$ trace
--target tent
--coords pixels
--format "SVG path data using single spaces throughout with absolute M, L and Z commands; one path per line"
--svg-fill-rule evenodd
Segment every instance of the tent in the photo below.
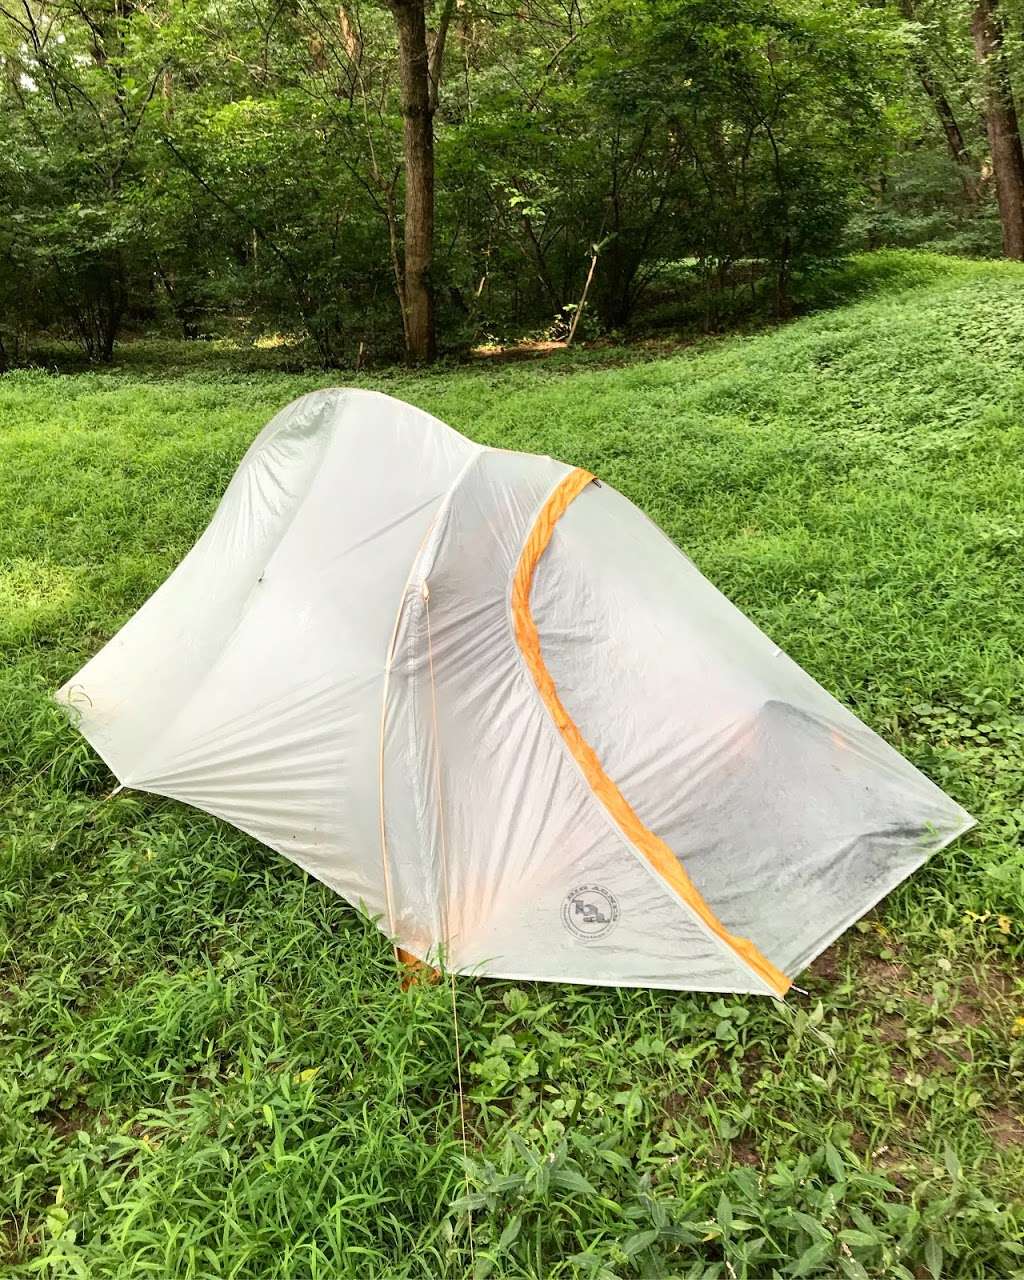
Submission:
M 794 975 L 926 858 L 973 824 L 969 815 L 820 687 L 734 607 L 632 503 L 587 472 L 550 458 L 480 446 L 416 408 L 369 391 L 334 389 L 306 395 L 278 413 L 249 448 L 204 534 L 166 582 L 58 695 L 122 785 L 193 804 L 251 834 L 377 918 L 388 937 L 413 956 L 463 973 L 564 982 L 784 994 Z

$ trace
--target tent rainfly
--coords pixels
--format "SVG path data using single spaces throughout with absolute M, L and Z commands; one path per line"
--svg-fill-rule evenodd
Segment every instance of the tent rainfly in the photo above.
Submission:
M 274 417 L 247 451 L 206 531 L 166 582 L 58 695 L 122 785 L 180 800 L 226 820 L 286 856 L 375 918 L 397 947 L 456 972 L 547 981 L 783 995 L 796 975 L 835 938 L 933 853 L 973 825 L 972 817 L 819 686 L 733 606 L 632 503 L 585 471 L 545 457 L 482 447 L 417 409 L 381 394 L 336 388 L 303 396 Z

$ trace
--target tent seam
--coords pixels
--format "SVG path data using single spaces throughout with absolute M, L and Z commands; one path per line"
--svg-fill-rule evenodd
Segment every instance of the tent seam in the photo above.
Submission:
M 563 464 L 567 470 L 552 486 L 537 509 L 537 513 L 524 535 L 510 577 L 506 600 L 506 616 L 520 673 L 524 676 L 547 721 L 555 729 L 560 748 L 579 778 L 591 800 L 596 800 L 596 809 L 612 835 L 638 862 L 644 871 L 662 888 L 667 888 L 686 914 L 720 951 L 735 963 L 738 957 L 706 924 L 685 900 L 675 890 L 629 839 L 610 812 L 595 794 L 579 761 L 570 749 L 542 698 L 534 676 L 527 663 L 517 638 L 512 601 L 512 590 L 516 573 L 539 514 L 573 472 L 580 469 Z M 763 982 L 759 975 L 755 975 L 759 982 Z
M 435 533 L 450 510 L 452 498 L 468 473 L 484 454 L 493 451 L 485 446 L 480 446 L 463 464 L 444 493 L 411 561 L 409 571 L 400 595 L 385 660 L 378 745 L 378 805 L 381 860 L 385 884 L 385 895 L 392 940 L 396 940 L 394 909 L 392 902 L 386 826 L 384 790 L 385 782 L 385 744 L 392 671 L 403 619 L 406 615 L 409 593 L 425 555 L 435 540 Z M 409 781 L 418 802 L 419 797 L 415 771 Z M 418 815 L 420 806 L 417 802 L 414 809 Z M 427 964 L 427 957 L 416 957 Z
M 609 775 L 561 701 L 555 683 L 543 659 L 538 630 L 529 605 L 536 568 L 548 546 L 557 522 L 571 503 L 596 477 L 581 468 L 572 468 L 553 486 L 536 514 L 524 538 L 509 585 L 507 609 L 516 650 L 534 691 L 580 776 L 618 837 L 685 909 L 712 940 L 781 998 L 792 982 L 749 941 L 727 931 L 693 883 L 676 854 L 644 824 Z M 654 846 L 654 853 L 669 858 L 682 885 L 674 884 L 649 851 L 630 835 L 598 788 L 607 789 L 616 808 L 623 810 L 628 823 Z M 570 734 L 579 740 L 579 755 L 570 738 Z M 592 757 L 589 770 L 581 756 Z M 535 661 L 531 662 L 528 650 L 534 651 Z

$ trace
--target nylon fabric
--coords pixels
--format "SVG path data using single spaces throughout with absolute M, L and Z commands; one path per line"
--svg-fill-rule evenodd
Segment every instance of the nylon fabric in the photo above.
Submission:
M 784 996 L 792 982 L 767 960 L 748 939 L 728 932 L 702 897 L 677 856 L 639 817 L 604 769 L 597 754 L 566 710 L 543 658 L 540 638 L 529 604 L 536 568 L 550 541 L 556 525 L 573 501 L 595 478 L 580 468 L 568 474 L 541 509 L 517 565 L 513 586 L 512 603 L 517 642 L 545 704 L 574 758 L 579 764 L 590 787 L 628 839 L 682 899 L 720 939 L 744 961 L 778 996 Z
M 375 392 L 320 391 L 299 399 L 271 421 L 247 452 L 203 536 L 178 568 L 105 648 L 57 695 L 76 706 L 79 726 L 125 785 L 182 800 L 228 821 L 299 864 L 356 905 L 387 919 L 379 834 L 379 721 L 387 650 L 409 567 L 454 478 L 479 447 L 424 413 Z
M 412 576 L 390 676 L 385 758 L 385 809 L 390 848 L 418 849 L 419 858 L 401 869 L 407 884 L 396 900 L 399 919 L 425 911 L 417 903 L 433 904 L 425 951 L 460 971 L 510 977 L 773 993 L 773 989 L 678 902 L 656 870 L 630 843 L 591 789 L 543 704 L 516 641 L 513 619 L 513 580 L 523 549 L 548 501 L 572 470 L 560 462 L 488 451 L 474 461 L 445 505 Z M 607 935 L 581 936 L 566 919 L 575 890 L 594 885 L 595 901 L 613 902 L 617 918 Z M 442 870 L 441 815 L 447 828 L 447 875 Z M 427 630 L 428 597 L 434 677 L 431 683 Z M 442 769 L 440 799 L 434 769 L 435 749 Z
M 632 503 L 607 485 L 587 487 L 566 511 L 537 570 L 532 606 L 548 666 L 567 711 L 644 824 L 656 832 L 728 930 L 745 936 L 782 971 L 793 977 L 846 928 L 935 851 L 974 824 L 966 812 L 816 683 L 718 591 Z M 649 703 L 636 696 L 640 687 L 653 691 Z
M 189 803 L 253 835 L 368 912 L 398 949 L 453 972 L 536 980 L 775 995 L 838 934 L 933 852 L 973 824 L 970 816 L 780 652 L 625 497 L 556 459 L 484 448 L 419 410 L 375 392 L 335 389 L 302 397 L 273 418 L 247 451 L 204 533 L 167 580 L 56 696 L 123 785 Z

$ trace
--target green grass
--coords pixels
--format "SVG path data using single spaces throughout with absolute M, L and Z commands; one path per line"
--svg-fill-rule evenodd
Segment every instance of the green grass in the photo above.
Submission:
M 218 821 L 165 800 L 111 790 L 113 780 L 48 697 L 140 605 L 197 537 L 253 433 L 287 400 L 330 379 L 253 366 L 222 352 L 143 344 L 112 372 L 17 372 L 0 379 L 0 705 L 5 802 L 0 818 L 0 1266 L 11 1277 L 470 1277 L 509 1277 L 1001 1277 L 1023 1274 L 1022 963 L 1024 919 L 1024 269 L 890 254 L 860 261 L 835 287 L 844 304 L 779 329 L 662 358 L 606 350 L 523 365 L 387 373 L 363 381 L 424 406 L 482 442 L 551 453 L 596 471 L 645 508 L 780 645 L 978 817 L 979 828 L 934 859 L 817 963 L 785 1007 L 754 999 L 459 980 L 457 992 L 471 1153 L 462 1162 L 448 987 L 400 988 L 392 955 L 374 926 L 284 860 Z

